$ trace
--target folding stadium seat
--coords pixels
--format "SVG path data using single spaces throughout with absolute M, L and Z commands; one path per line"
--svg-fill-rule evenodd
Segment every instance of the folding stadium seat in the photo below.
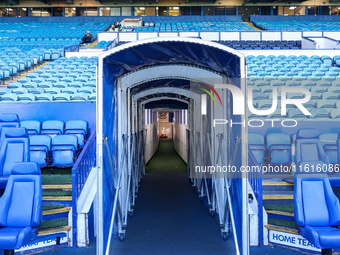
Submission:
M 45 88 L 45 92 L 49 94 L 56 95 L 61 93 L 61 89 L 59 88 L 51 87 L 53 88 Z
M 332 81 L 326 81 L 322 79 L 322 80 L 316 82 L 316 86 L 330 87 L 332 83 L 330 82 Z
M 76 88 L 70 87 L 66 87 L 68 88 L 61 89 L 61 93 L 74 94 L 78 93 L 78 90 Z
M 83 83 L 79 81 L 74 81 L 76 82 L 72 82 L 68 84 L 69 87 L 80 88 L 84 86 L 84 83 Z M 88 84 L 85 85 L 88 86 Z
M 96 93 L 91 93 L 93 94 L 89 95 L 88 100 L 89 101 L 95 102 L 96 100 Z
M 264 164 L 265 152 L 265 146 L 264 139 L 263 135 L 256 133 L 249 133 L 248 136 L 248 143 L 249 147 L 254 155 L 257 161 L 260 165 L 263 164 Z
M 76 159 L 77 154 L 78 150 L 78 140 L 77 136 L 73 135 L 59 135 L 53 138 L 52 147 L 52 151 L 53 165 L 57 167 L 68 167 L 73 165 Z
M 317 108 L 335 108 L 335 104 L 337 100 L 319 100 L 315 103 L 317 104 Z
M 12 93 L 19 95 L 22 94 L 27 94 L 28 92 L 27 88 L 19 88 L 15 89 L 12 89 Z
M 44 81 L 40 83 L 37 83 L 37 87 L 42 88 L 52 88 L 52 84 L 53 83 Z
M 303 120 L 308 119 L 308 116 L 304 115 L 305 114 L 301 112 L 300 109 L 294 108 L 288 110 L 287 114 L 289 118 L 293 118 L 297 120 Z
M 296 151 L 295 155 L 296 171 L 302 173 L 310 172 L 314 169 L 315 173 L 318 165 L 322 165 L 320 166 L 323 167 L 323 165 L 327 165 L 327 170 L 329 165 L 329 159 L 324 151 L 320 140 L 318 131 L 315 129 L 301 129 L 297 132 L 296 139 Z
M 22 83 L 18 82 L 12 82 L 8 84 L 7 87 L 7 88 L 12 89 L 22 88 Z
M 87 82 L 82 86 L 97 88 L 96 87 L 96 81 L 89 81 Z
M 337 227 L 340 223 L 340 211 L 339 200 L 332 190 L 331 184 L 333 180 L 328 178 L 327 174 L 320 174 L 316 175 L 309 175 L 305 177 L 300 176 L 300 175 L 295 178 L 294 192 L 294 197 L 295 221 L 301 232 L 301 235 L 305 238 L 316 248 L 322 249 L 321 254 L 332 254 L 332 249 L 340 248 L 340 244 L 338 241 L 340 238 L 340 231 Z M 338 181 L 335 178 L 334 181 Z
M 48 135 L 35 135 L 30 137 L 30 161 L 33 162 L 37 163 L 40 167 L 44 167 L 48 165 L 50 160 L 50 153 L 52 144 L 52 140 L 50 136 Z
M 289 135 L 288 134 L 278 133 L 271 133 L 266 136 L 266 146 L 268 153 L 268 157 L 270 157 L 270 164 L 280 164 L 287 165 L 291 164 L 291 139 Z
M 0 99 L 2 101 L 0 102 L 4 102 L 17 101 L 18 99 L 18 95 L 13 93 L 9 93 L 11 94 L 6 94 L 2 95 Z
M 55 94 L 53 100 L 53 101 L 57 101 L 66 102 L 71 101 L 71 95 L 67 93 L 57 93 L 59 94 Z
M 23 83 L 22 86 L 24 88 L 28 88 L 26 89 L 33 88 L 37 88 L 37 83 L 35 82 L 26 82 L 28 83 Z
M 313 119 L 319 119 L 326 120 L 330 120 L 330 116 L 327 110 L 322 108 L 323 109 L 311 109 L 310 111 L 312 120 Z
M 30 92 L 28 93 L 33 94 L 41 94 L 45 93 L 45 90 L 42 88 L 32 88 L 27 90 Z
M 34 163 L 27 162 L 29 163 L 16 163 L 11 169 L 11 175 L 4 193 L 0 199 L 1 210 L 0 217 L 0 250 L 14 251 L 25 245 L 33 238 L 42 218 L 42 179 L 39 167 Z
M 336 119 L 340 118 L 340 109 L 333 109 L 330 111 L 330 115 L 332 119 Z
M 29 162 L 29 140 L 28 135 L 25 128 L 7 128 L 5 133 L 5 137 L 2 141 L 0 149 L 0 189 L 5 188 L 13 166 L 17 162 Z M 4 131 L 4 127 L 2 130 L 2 136 Z
M 53 95 L 51 94 L 45 93 L 41 93 L 43 94 L 37 94 L 36 97 L 36 101 L 45 102 L 52 102 L 53 100 Z
M 55 136 L 64 134 L 64 122 L 59 120 L 51 120 L 47 121 L 44 121 L 42 124 L 41 134 L 48 135 L 53 139 Z
M 338 134 L 334 133 L 324 133 L 319 136 L 321 143 L 325 152 L 328 157 L 331 164 L 337 164 L 338 162 L 338 151 L 337 146 Z
M 53 83 L 53 87 L 62 89 L 67 87 L 68 85 L 68 83 L 64 81 L 60 81 Z
M 31 102 L 35 101 L 36 98 L 34 94 L 26 93 L 24 94 L 18 94 L 18 100 L 16 101 L 25 102 Z
M 66 122 L 65 130 L 65 134 L 74 135 L 76 135 L 78 138 L 78 143 L 80 147 L 83 147 L 86 141 L 87 136 L 88 132 L 88 124 L 86 121 L 82 120 L 73 120 Z
M 330 92 L 326 92 L 322 94 L 322 99 L 325 100 L 337 100 L 339 98 L 339 94 Z
M 88 99 L 88 94 L 86 93 L 75 93 L 77 94 L 72 94 L 71 97 L 71 101 L 87 101 Z
M 23 83 L 31 82 L 31 79 L 29 78 L 24 77 L 19 79 L 18 78 L 18 82 Z
M 41 125 L 39 121 L 35 121 L 34 120 L 30 121 L 21 121 L 20 123 L 20 127 L 26 128 L 28 134 L 31 135 L 39 135 L 41 130 Z
M 304 107 L 309 108 L 316 108 L 316 102 L 313 100 L 309 100 L 308 102 L 303 104 Z

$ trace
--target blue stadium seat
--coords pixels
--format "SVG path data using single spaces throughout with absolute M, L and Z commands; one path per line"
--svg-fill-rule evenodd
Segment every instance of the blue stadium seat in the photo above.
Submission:
M 49 135 L 52 139 L 56 136 L 59 135 L 64 134 L 64 122 L 59 120 L 50 120 L 48 121 L 44 121 L 42 124 L 41 134 Z
M 0 132 L 2 127 L 19 127 L 20 125 L 19 118 L 17 114 L 12 114 L 8 113 L 8 114 L 5 113 L 0 115 Z
M 12 166 L 13 168 L 14 163 L 19 162 L 29 162 L 29 140 L 28 135 L 25 128 L 8 128 L 2 141 L 0 152 L 0 189 L 5 188 L 8 178 L 11 174 Z
M 270 164 L 288 165 L 291 164 L 291 139 L 289 135 L 288 134 L 278 133 L 271 133 L 266 136 L 266 147 L 268 152 L 268 156 L 272 159 L 270 159 Z
M 37 163 L 40 167 L 46 167 L 49 162 L 51 148 L 52 144 L 52 140 L 50 136 L 46 135 L 35 135 L 30 137 L 30 161 L 33 162 Z
M 13 165 L 6 189 L 0 200 L 0 250 L 13 251 L 20 248 L 33 238 L 42 218 L 42 177 L 39 167 L 34 163 L 27 162 L 29 163 L 17 163 Z
M 76 135 L 78 138 L 78 142 L 80 147 L 83 147 L 86 141 L 86 139 L 88 132 L 88 124 L 86 121 L 82 120 L 73 120 L 66 122 L 65 129 L 65 134 L 69 134 Z
M 334 133 L 324 133 L 319 136 L 321 143 L 325 152 L 328 157 L 331 164 L 337 164 L 338 162 L 337 142 L 338 138 L 338 134 Z
M 303 177 L 299 175 L 295 178 L 294 193 L 294 209 L 295 221 L 301 231 L 301 235 L 317 248 L 322 249 L 322 254 L 332 254 L 332 249 L 336 248 L 340 248 L 340 231 L 337 227 L 340 223 L 340 210 L 339 201 L 333 191 L 327 175 L 323 174 Z
M 39 135 L 41 130 L 41 125 L 39 121 L 34 121 L 34 120 L 32 121 L 21 121 L 20 123 L 20 127 L 22 127 L 26 128 L 28 134 L 31 135 Z
M 68 167 L 73 165 L 75 161 L 77 155 L 78 149 L 78 140 L 77 136 L 73 135 L 59 135 L 53 138 L 52 147 L 52 151 L 53 165 L 57 167 Z
M 329 163 L 329 159 L 324 151 L 320 140 L 318 131 L 315 129 L 301 129 L 297 132 L 296 139 L 296 151 L 295 155 L 296 171 L 302 173 L 313 173 L 317 173 L 317 166 L 322 168 L 326 165 L 325 169 L 328 170 Z
M 248 143 L 249 147 L 252 151 L 257 161 L 260 165 L 263 164 L 264 164 L 265 152 L 265 144 L 263 135 L 256 133 L 249 133 L 248 136 Z

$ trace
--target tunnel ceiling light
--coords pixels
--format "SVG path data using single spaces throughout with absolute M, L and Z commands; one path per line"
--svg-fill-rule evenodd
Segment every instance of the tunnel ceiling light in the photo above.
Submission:
M 109 11 L 111 9 L 108 7 L 105 9 Z
M 293 10 L 297 7 L 295 6 L 290 6 L 289 9 L 291 10 Z
M 138 9 L 142 10 L 145 10 L 145 7 L 141 7 Z

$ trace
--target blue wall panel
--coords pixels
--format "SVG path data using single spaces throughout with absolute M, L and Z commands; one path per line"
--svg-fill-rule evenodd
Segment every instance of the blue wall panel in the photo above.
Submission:
M 20 120 L 37 120 L 41 122 L 48 120 L 61 120 L 65 122 L 74 119 L 79 119 L 86 120 L 89 124 L 90 130 L 93 130 L 96 125 L 96 103 L 92 102 L 60 102 L 56 103 L 44 102 L 35 102 L 31 103 L 0 103 L 0 114 L 5 113 L 15 113 L 19 115 Z

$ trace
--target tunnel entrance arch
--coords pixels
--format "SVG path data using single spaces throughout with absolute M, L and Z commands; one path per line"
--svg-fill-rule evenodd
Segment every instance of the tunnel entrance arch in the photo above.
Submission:
M 238 79 L 235 85 L 239 87 L 245 92 L 245 83 L 241 78 L 245 78 L 245 63 L 244 56 L 236 51 L 222 45 L 193 38 L 155 38 L 126 44 L 115 48 L 105 53 L 99 57 L 98 69 L 97 110 L 97 141 L 98 189 L 97 254 L 104 254 L 112 237 L 112 230 L 104 221 L 112 218 L 112 213 L 116 212 L 117 204 L 116 187 L 123 175 L 122 180 L 129 180 L 129 172 L 122 171 L 129 168 L 129 163 L 123 163 L 125 155 L 127 159 L 132 153 L 131 147 L 124 147 L 126 143 L 131 143 L 132 131 L 138 132 L 140 127 L 138 118 L 142 104 L 138 103 L 138 100 L 148 95 L 150 91 L 165 94 L 178 93 L 175 91 L 183 88 L 170 88 L 159 89 L 162 87 L 148 88 L 149 92 L 141 92 L 137 97 L 133 87 L 142 87 L 148 80 L 167 79 L 180 80 L 184 78 L 197 80 L 207 84 L 212 77 L 218 79 L 223 83 Z M 234 182 L 239 184 L 233 186 L 233 194 L 239 194 L 239 203 L 235 200 L 233 206 L 237 231 L 237 244 L 243 254 L 248 254 L 247 185 L 247 179 L 243 178 Z M 242 135 L 242 154 L 237 157 L 239 166 L 246 165 L 246 127 L 241 125 L 226 132 L 228 153 L 226 157 L 231 158 L 234 152 L 236 137 Z M 189 105 L 191 112 L 191 123 L 201 120 L 201 98 L 191 91 L 183 89 L 190 93 L 190 101 Z M 241 123 L 245 120 L 246 116 L 231 116 L 231 108 L 228 103 L 232 99 L 230 94 L 226 91 L 220 91 L 224 98 L 227 106 L 223 112 L 223 116 L 233 118 Z M 202 125 L 195 125 L 193 132 L 203 132 Z M 113 232 L 121 230 L 123 226 L 113 225 Z M 129 194 L 130 183 L 126 182 L 123 186 Z M 214 106 L 211 101 L 208 105 L 213 112 Z M 127 203 L 117 205 L 124 208 Z M 219 181 L 219 185 L 223 186 L 223 181 Z M 126 195 L 127 201 L 132 198 Z M 121 224 L 127 224 L 124 219 Z M 136 72 L 140 75 L 132 75 Z M 126 164 L 126 168 L 120 166 Z M 198 70 L 201 75 L 197 76 Z M 130 121 L 136 118 L 133 123 Z M 197 130 L 196 126 L 201 126 Z

